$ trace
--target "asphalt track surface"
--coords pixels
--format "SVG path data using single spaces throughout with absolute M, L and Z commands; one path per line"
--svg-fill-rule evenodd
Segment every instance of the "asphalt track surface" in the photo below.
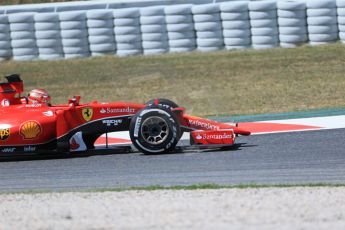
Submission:
M 165 186 L 201 184 L 216 184 L 227 185 L 250 184 L 294 184 L 317 183 L 345 183 L 345 129 L 336 129 L 334 130 L 326 130 L 260 135 L 237 138 L 238 142 L 244 143 L 239 149 L 227 151 L 194 151 L 164 155 L 143 155 L 139 153 L 102 155 L 64 159 L 53 159 L 0 162 L 0 192 L 37 190 L 77 190 L 105 188 L 122 188 L 126 187 L 158 185 Z

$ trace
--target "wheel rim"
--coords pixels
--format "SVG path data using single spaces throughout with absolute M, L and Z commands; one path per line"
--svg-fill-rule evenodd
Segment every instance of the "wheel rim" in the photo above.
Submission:
M 146 142 L 153 145 L 157 145 L 160 144 L 166 140 L 168 136 L 169 132 L 169 128 L 167 122 L 162 118 L 157 116 L 153 116 L 148 118 L 143 122 L 141 130 L 142 136 Z

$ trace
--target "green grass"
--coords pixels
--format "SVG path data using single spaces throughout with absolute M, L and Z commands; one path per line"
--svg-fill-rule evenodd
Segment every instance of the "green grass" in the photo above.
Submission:
M 328 187 L 332 188 L 341 187 L 345 187 L 345 184 L 320 183 L 311 183 L 307 184 L 275 184 L 271 185 L 267 184 L 268 185 L 262 184 L 249 184 L 229 185 L 207 184 L 199 184 L 184 186 L 158 186 L 160 185 L 152 186 L 135 187 L 113 188 L 87 189 L 81 190 L 31 190 L 16 192 L 0 192 L 0 196 L 2 194 L 31 194 L 50 193 L 54 193 L 77 192 L 114 192 L 137 191 L 146 191 L 169 190 L 175 191 L 182 190 L 189 190 L 187 191 L 210 189 L 250 189 L 273 188 L 288 188 L 307 187 L 311 188 L 318 187 Z
M 0 3 L 0 5 L 8 5 L 25 4 L 42 3 L 49 3 L 58 2 L 62 2 L 79 1 L 77 0 L 1 0 Z
M 339 184 L 317 183 L 311 183 L 309 184 L 275 184 L 271 185 L 259 184 L 249 184 L 229 185 L 207 184 L 198 184 L 186 186 L 157 186 L 139 187 L 119 188 L 110 189 L 112 188 L 97 189 L 89 190 L 95 192 L 104 192 L 115 191 L 119 192 L 124 191 L 133 191 L 131 190 L 140 191 L 144 191 L 167 190 L 192 190 L 215 189 L 248 189 L 271 188 L 288 188 L 293 187 L 291 188 L 298 187 L 345 187 L 345 184 Z
M 25 82 L 26 92 L 35 87 L 45 88 L 52 94 L 54 104 L 67 102 L 67 98 L 76 95 L 82 95 L 82 101 L 123 101 L 144 102 L 150 99 L 159 97 L 172 99 L 182 106 L 186 107 L 190 114 L 201 115 L 257 114 L 344 107 L 345 103 L 345 45 L 337 43 L 331 45 L 312 47 L 308 46 L 292 49 L 274 49 L 259 51 L 252 50 L 242 51 L 225 51 L 210 53 L 200 53 L 170 54 L 150 57 L 140 56 L 121 58 L 112 56 L 95 58 L 55 61 L 12 62 L 0 62 L 0 75 L 12 73 L 21 73 Z

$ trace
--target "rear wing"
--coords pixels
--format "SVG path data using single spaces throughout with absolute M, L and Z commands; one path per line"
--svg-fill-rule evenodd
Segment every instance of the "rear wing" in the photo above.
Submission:
M 5 99 L 7 99 L 10 103 L 11 104 L 19 104 L 21 103 L 20 99 L 21 95 L 22 92 L 23 94 L 24 88 L 23 81 L 21 80 L 20 75 L 16 74 L 5 76 L 6 80 L 7 78 L 7 82 L 1 82 L 0 85 L 0 99 L 1 101 Z

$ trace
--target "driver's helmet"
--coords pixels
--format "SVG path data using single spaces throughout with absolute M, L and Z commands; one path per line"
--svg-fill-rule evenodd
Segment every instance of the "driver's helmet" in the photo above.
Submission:
M 51 101 L 51 98 L 47 91 L 42 89 L 32 89 L 28 95 L 28 102 L 31 104 L 43 104 L 50 105 Z

